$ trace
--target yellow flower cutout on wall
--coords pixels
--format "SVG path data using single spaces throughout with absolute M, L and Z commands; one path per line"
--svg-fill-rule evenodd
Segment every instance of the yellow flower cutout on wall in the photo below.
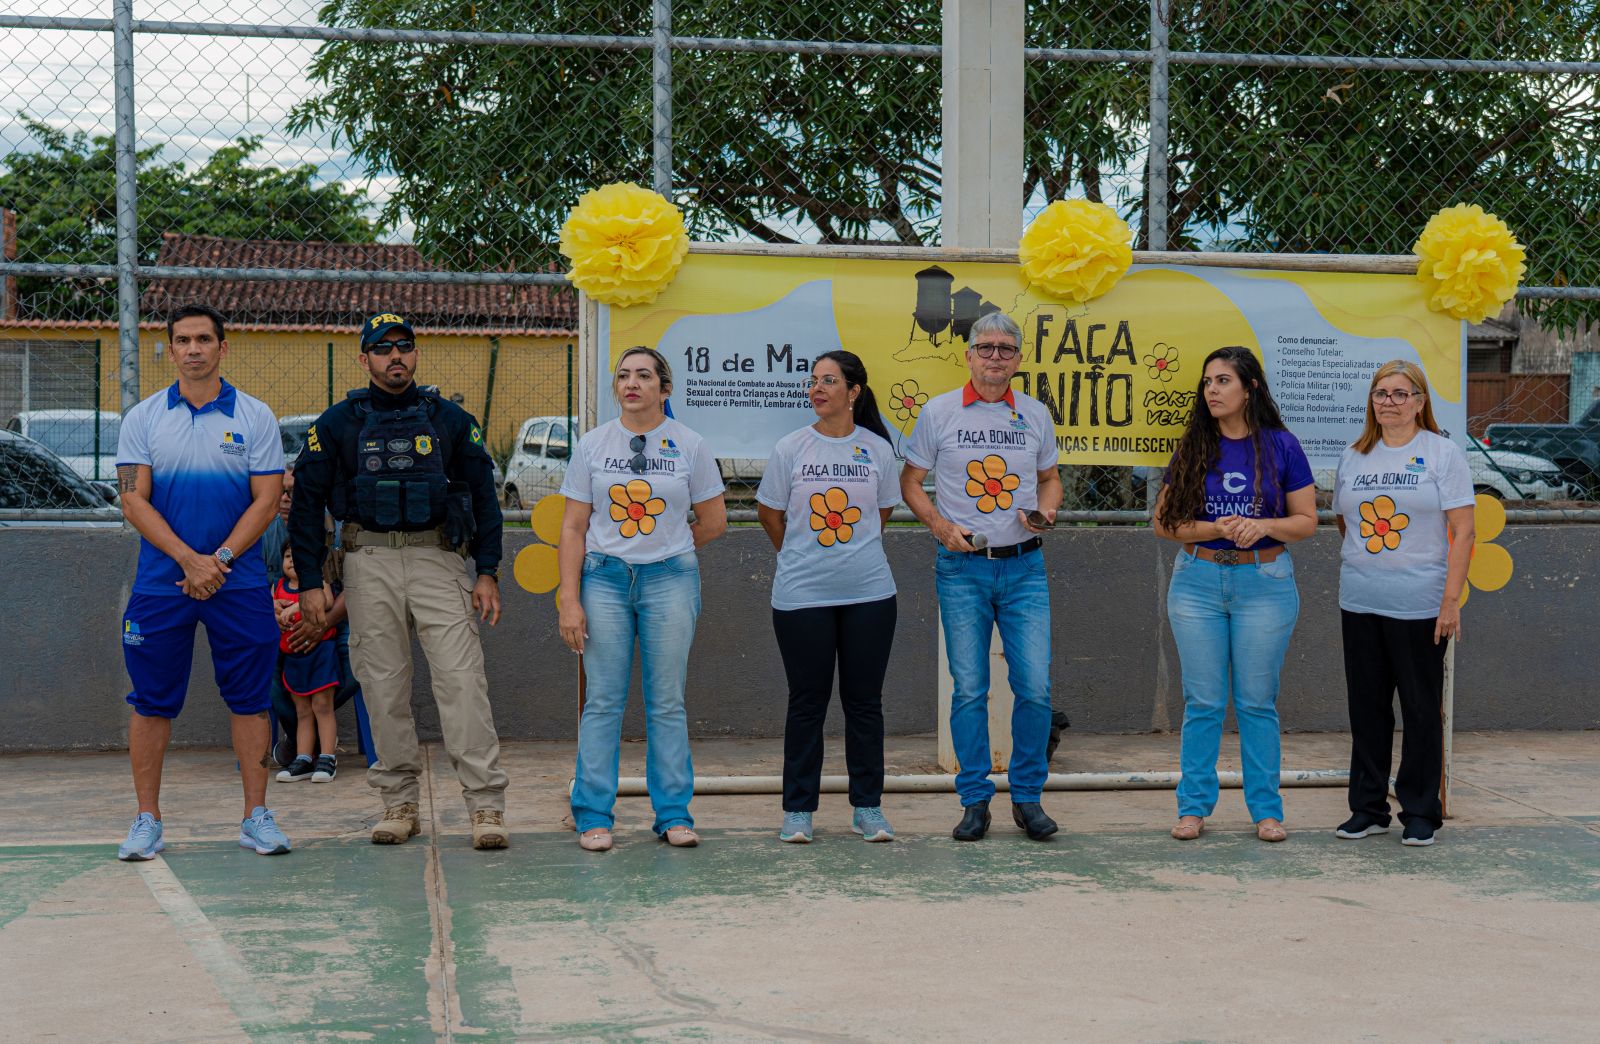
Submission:
M 890 390 L 890 406 L 897 420 L 902 423 L 914 419 L 919 415 L 921 407 L 928 401 L 928 393 L 922 392 L 916 380 L 907 379 L 892 386 Z
M 584 194 L 570 212 L 560 231 L 559 250 L 571 263 L 568 279 L 591 298 L 613 305 L 624 306 L 650 303 L 672 282 L 690 247 L 687 232 L 679 209 L 660 194 L 630 183 L 614 183 Z
M 1401 545 L 1402 532 L 1409 524 L 1409 517 L 1403 513 L 1397 513 L 1395 501 L 1386 495 L 1381 495 L 1368 502 L 1362 502 L 1359 506 L 1360 516 L 1359 535 L 1366 540 L 1365 549 L 1372 554 L 1377 554 L 1385 550 L 1395 550 Z
M 633 479 L 625 485 L 617 484 L 609 488 L 611 520 L 619 523 L 619 533 L 624 538 L 631 538 L 639 534 L 649 535 L 655 527 L 655 518 L 665 510 L 666 505 L 663 499 L 654 497 L 650 483 L 643 479 Z
M 973 460 L 967 466 L 968 480 L 965 487 L 967 494 L 977 500 L 976 508 L 985 515 L 997 509 L 1006 510 L 1012 506 L 1013 498 L 1011 492 L 1020 486 L 1020 477 L 1007 472 L 1006 462 L 1001 456 L 990 454 L 981 461 Z
M 1482 323 L 1487 315 L 1498 314 L 1504 304 L 1513 298 L 1526 270 L 1524 249 L 1504 221 L 1475 204 L 1462 204 L 1442 209 L 1428 223 L 1412 250 L 1419 257 L 1416 277 L 1426 293 L 1428 308 L 1473 323 Z
M 1486 592 L 1499 590 L 1509 582 L 1513 571 L 1512 555 L 1504 548 L 1492 543 L 1502 532 L 1506 523 L 1505 509 L 1499 500 L 1486 494 L 1479 494 L 1476 498 L 1474 517 L 1476 538 L 1468 571 L 1467 584 L 1463 585 L 1460 602 L 1465 605 L 1471 588 L 1475 587 Z
M 1080 199 L 1051 202 L 1030 224 L 1019 241 L 1018 254 L 1022 274 L 1030 284 L 1055 297 L 1081 304 L 1108 292 L 1130 267 L 1132 231 L 1110 206 Z
M 1150 377 L 1163 383 L 1170 383 L 1179 369 L 1178 350 L 1174 347 L 1158 342 L 1149 354 L 1144 356 L 1143 361 L 1147 368 Z
M 810 528 L 817 533 L 818 544 L 826 547 L 849 542 L 853 534 L 853 526 L 863 517 L 860 509 L 850 505 L 845 491 L 838 487 L 831 487 L 823 493 L 813 494 L 810 499 Z
M 513 560 L 513 575 L 518 585 L 533 594 L 547 593 L 559 585 L 558 546 L 566 499 L 558 494 L 551 494 L 544 497 L 536 503 L 530 514 L 530 521 L 533 532 L 542 543 L 533 543 L 521 549 Z

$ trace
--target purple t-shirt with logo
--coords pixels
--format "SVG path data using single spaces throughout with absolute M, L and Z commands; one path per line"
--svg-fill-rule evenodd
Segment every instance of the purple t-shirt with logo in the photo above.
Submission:
M 1296 437 L 1286 429 L 1269 429 L 1261 432 L 1264 453 L 1260 465 L 1260 486 L 1258 490 L 1254 440 L 1248 437 L 1240 439 L 1222 437 L 1218 462 L 1206 473 L 1204 505 L 1196 520 L 1213 521 L 1226 516 L 1265 518 L 1284 517 L 1287 494 L 1314 484 L 1314 477 L 1308 460 Z M 1212 549 L 1231 549 L 1236 546 L 1227 539 L 1220 538 L 1200 543 Z M 1251 547 L 1258 550 L 1282 545 L 1281 541 L 1265 538 Z

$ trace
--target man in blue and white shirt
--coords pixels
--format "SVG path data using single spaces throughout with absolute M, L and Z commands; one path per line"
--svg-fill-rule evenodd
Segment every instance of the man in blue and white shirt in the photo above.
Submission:
M 116 455 L 123 516 L 141 535 L 137 572 L 122 624 L 125 663 L 132 682 L 129 742 L 138 812 L 118 856 L 126 861 L 150 859 L 163 849 L 159 788 L 165 749 L 188 688 L 196 622 L 206 627 L 218 687 L 232 714 L 232 737 L 245 792 L 239 844 L 264 855 L 288 853 L 291 845 L 264 804 L 268 770 L 270 688 L 276 657 L 278 634 L 265 568 L 255 545 L 277 510 L 283 482 L 284 460 L 277 421 L 266 405 L 229 385 L 218 373 L 228 350 L 222 316 L 206 306 L 181 307 L 169 318 L 167 355 L 180 375 L 173 385 L 139 403 L 124 416 Z

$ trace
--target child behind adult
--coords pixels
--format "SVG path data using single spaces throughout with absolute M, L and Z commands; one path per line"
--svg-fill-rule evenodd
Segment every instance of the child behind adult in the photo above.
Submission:
M 298 607 L 300 591 L 290 548 L 285 545 L 282 561 L 283 575 L 273 587 L 273 602 L 280 630 L 278 668 L 284 688 L 297 701 L 296 758 L 276 776 L 279 781 L 290 782 L 308 779 L 314 782 L 326 782 L 336 777 L 336 722 L 333 703 L 342 679 L 334 638 L 337 629 L 330 628 L 307 649 L 301 649 L 297 640 L 301 614 Z M 333 602 L 334 594 L 326 583 L 322 586 L 327 605 Z M 313 761 L 311 750 L 319 752 Z

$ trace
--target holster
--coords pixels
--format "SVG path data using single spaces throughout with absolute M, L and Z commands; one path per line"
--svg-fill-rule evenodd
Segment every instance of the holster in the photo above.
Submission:
M 323 574 L 325 582 L 331 585 L 338 585 L 342 583 L 342 570 L 345 552 L 343 547 L 336 540 L 335 532 L 330 529 L 325 538 L 326 552 L 324 556 L 323 569 Z
M 446 496 L 446 516 L 442 529 L 446 546 L 464 558 L 470 557 L 472 545 L 476 537 L 476 520 L 473 513 L 471 490 L 465 483 L 453 482 L 448 485 Z

